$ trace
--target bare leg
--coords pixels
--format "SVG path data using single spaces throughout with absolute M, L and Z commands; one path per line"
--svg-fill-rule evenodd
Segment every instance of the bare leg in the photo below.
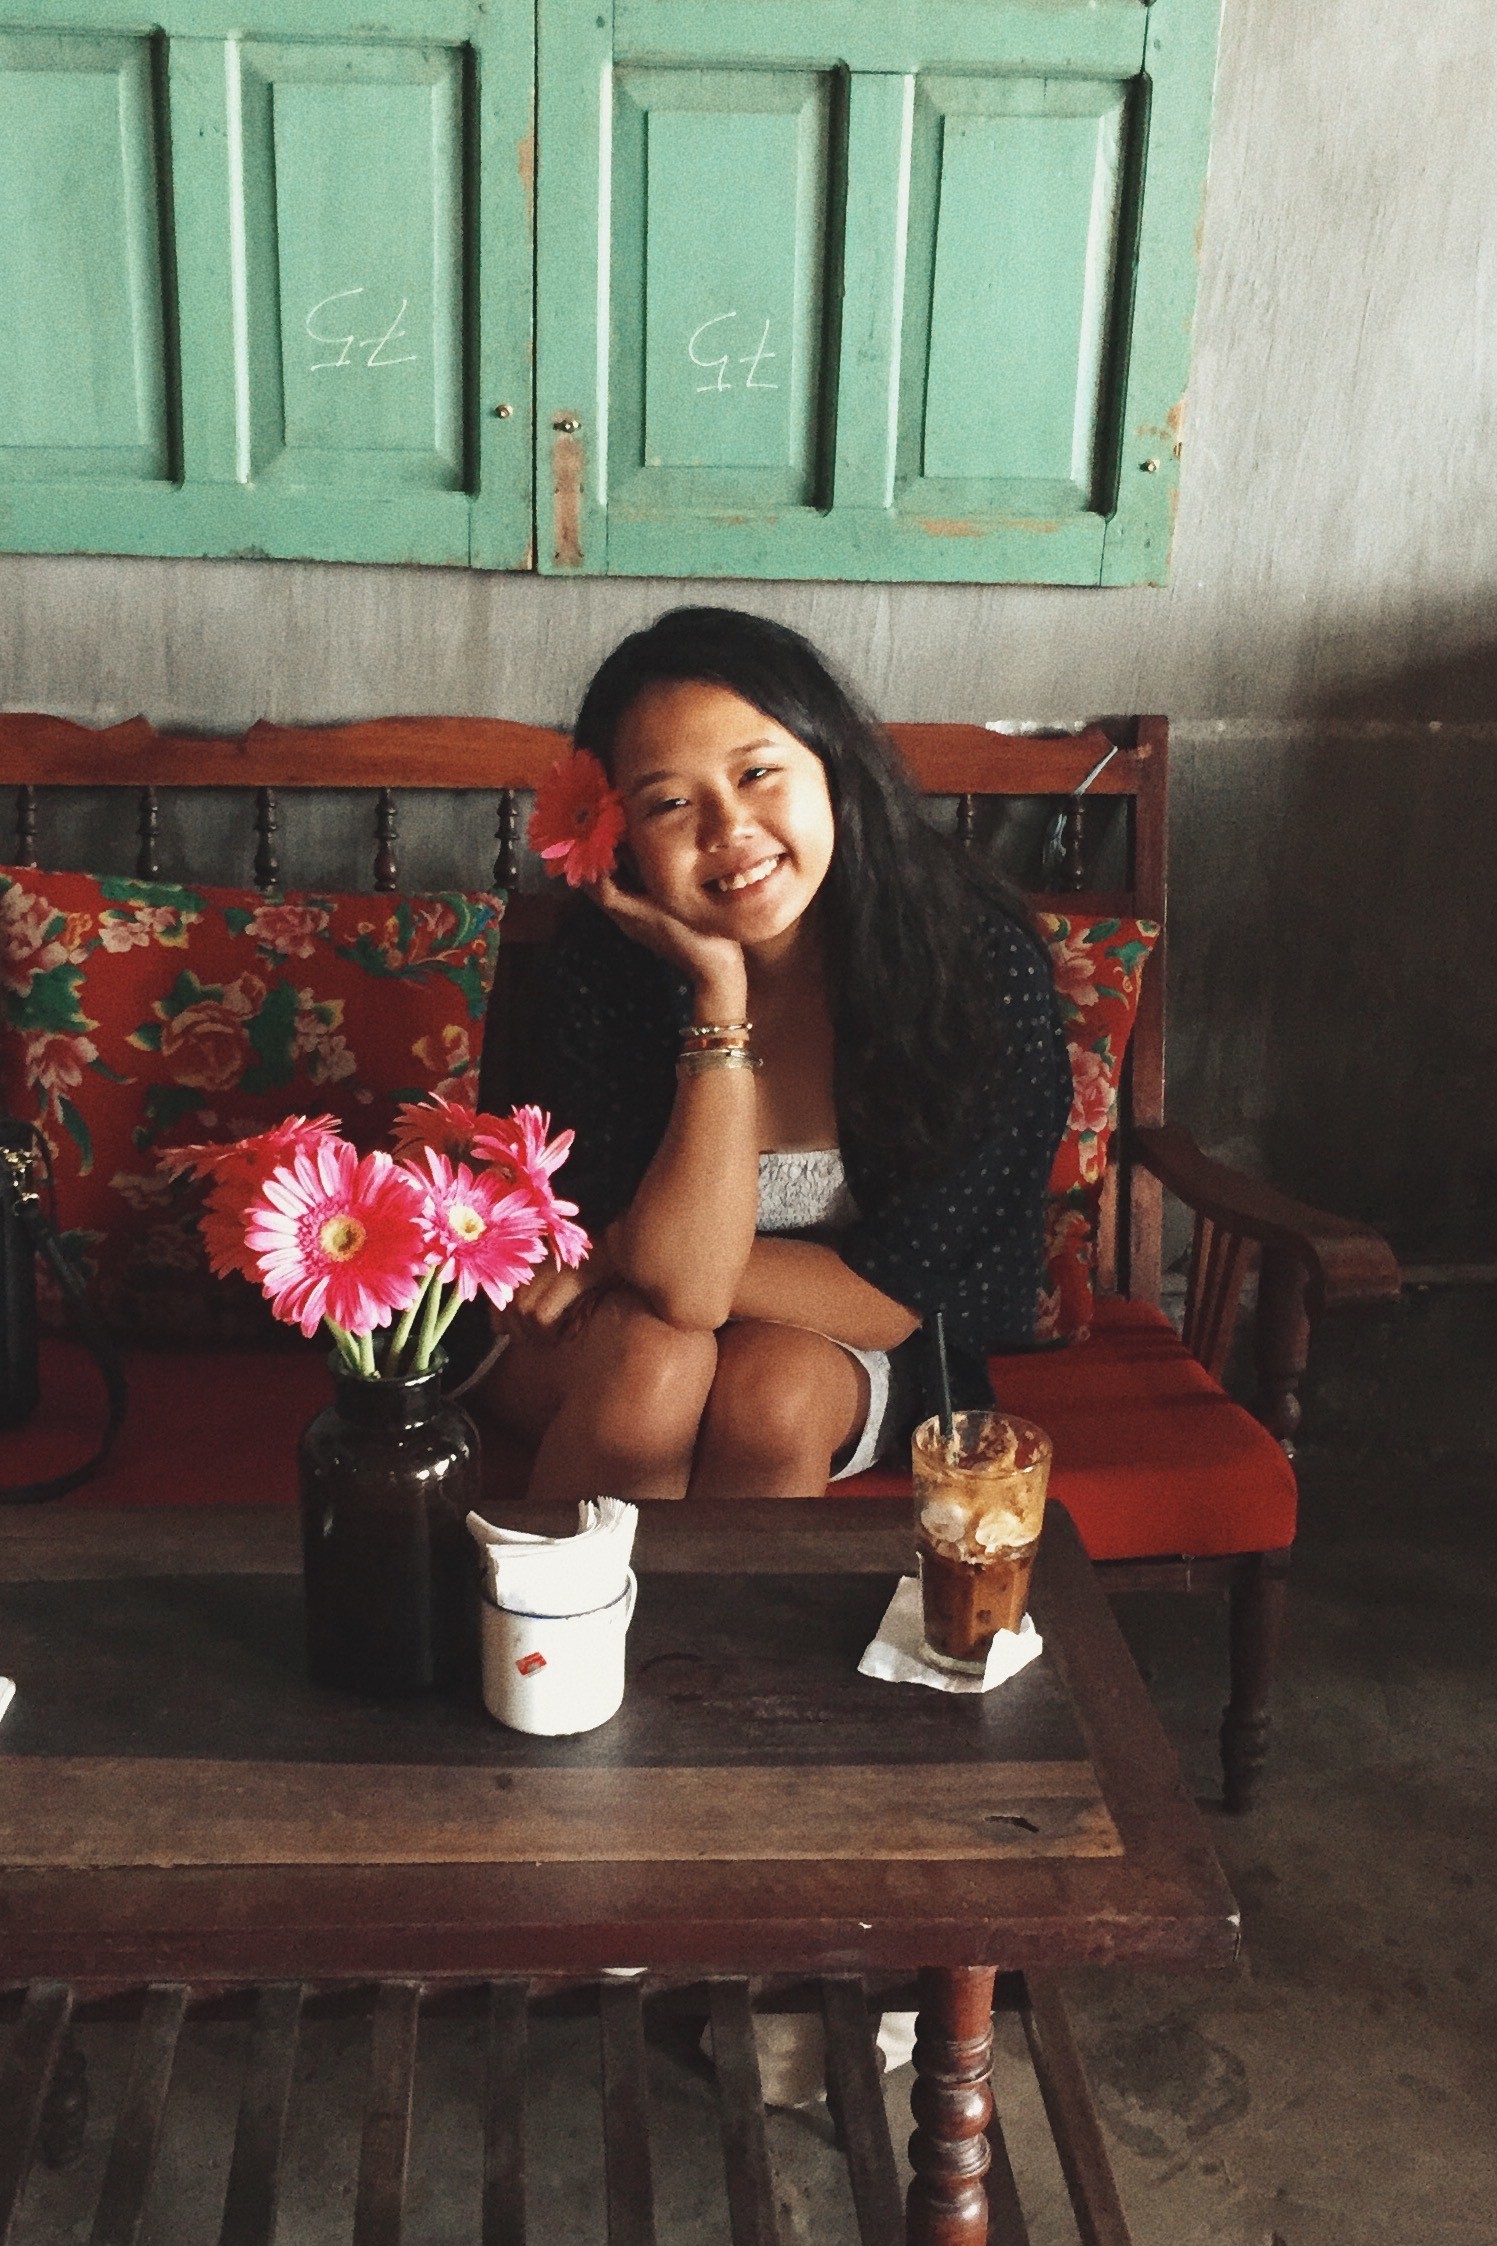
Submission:
M 539 1343 L 520 1336 L 509 1346 L 485 1390 L 484 1402 L 511 1432 L 538 1444 L 527 1495 L 536 1499 L 576 1499 L 604 1492 L 633 1500 L 677 1499 L 685 1495 L 701 1416 L 718 1358 L 713 1334 L 681 1331 L 662 1322 L 631 1289 L 617 1288 L 602 1296 L 575 1330 L 553 1342 Z
M 822 1494 L 832 1462 L 860 1433 L 868 1409 L 869 1377 L 859 1363 L 826 1337 L 790 1326 L 744 1321 L 719 1330 L 716 1371 L 707 1397 L 690 1485 L 692 1497 L 802 1497 Z

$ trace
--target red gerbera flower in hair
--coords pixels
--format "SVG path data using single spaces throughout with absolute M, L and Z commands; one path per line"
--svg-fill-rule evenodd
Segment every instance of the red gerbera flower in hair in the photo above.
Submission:
M 598 760 L 586 750 L 577 750 L 556 764 L 539 787 L 527 834 L 528 845 L 539 854 L 549 874 L 563 875 L 571 887 L 612 872 L 626 823 L 622 802 Z

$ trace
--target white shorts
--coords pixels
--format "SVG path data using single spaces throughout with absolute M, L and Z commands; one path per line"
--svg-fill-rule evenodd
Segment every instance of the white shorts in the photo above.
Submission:
M 833 1483 L 866 1471 L 894 1448 L 899 1438 L 903 1415 L 900 1406 L 902 1399 L 896 1392 L 904 1386 L 897 1376 L 889 1353 L 838 1344 L 867 1371 L 870 1387 L 868 1407 L 863 1429 L 845 1463 L 832 1472 Z

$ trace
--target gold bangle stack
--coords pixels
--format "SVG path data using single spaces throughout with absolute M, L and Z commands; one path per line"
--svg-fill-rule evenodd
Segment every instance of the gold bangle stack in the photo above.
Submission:
M 757 1071 L 763 1063 L 749 1050 L 748 1039 L 754 1025 L 750 1021 L 724 1023 L 691 1024 L 683 1031 L 681 1052 L 677 1064 L 678 1077 L 700 1075 L 714 1069 L 731 1068 Z

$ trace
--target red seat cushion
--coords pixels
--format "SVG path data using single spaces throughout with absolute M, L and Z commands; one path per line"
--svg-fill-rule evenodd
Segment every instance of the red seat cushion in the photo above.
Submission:
M 297 1499 L 297 1446 L 302 1429 L 333 1397 L 325 1347 L 320 1341 L 286 1348 L 201 1351 L 121 1350 L 130 1391 L 129 1411 L 106 1466 L 71 1496 L 76 1503 L 113 1506 L 294 1505 Z M 78 1464 L 92 1452 L 104 1425 L 106 1401 L 97 1371 L 81 1344 L 43 1339 L 40 1407 L 25 1429 L 0 1434 L 0 1486 L 42 1480 Z M 485 1504 L 521 1495 L 529 1467 L 528 1451 L 488 1428 L 483 1435 Z
M 1066 1504 L 1093 1559 L 1217 1555 L 1288 1547 L 1295 1535 L 1297 1493 L 1294 1472 L 1278 1443 L 1193 1360 L 1162 1313 L 1144 1304 L 1100 1300 L 1091 1337 L 1064 1349 L 992 1359 L 991 1371 L 1002 1404 L 1046 1428 L 1056 1444 L 1051 1491 Z M 831 1496 L 908 1495 L 908 1477 L 879 1469 L 833 1486 Z
M 196 1351 L 122 1350 L 131 1397 L 125 1422 L 106 1466 L 74 1495 L 74 1502 L 102 1505 L 293 1504 L 297 1495 L 296 1447 L 301 1429 L 332 1395 L 324 1348 L 308 1344 L 305 1349 Z M 60 1339 L 42 1342 L 40 1408 L 25 1429 L 0 1435 L 0 1483 L 11 1485 L 61 1472 L 90 1454 L 103 1427 L 105 1402 L 97 1371 L 81 1345 Z
M 1069 1508 L 1094 1559 L 1216 1554 L 1282 1548 L 1293 1541 L 1296 1513 L 1295 1476 L 1278 1444 L 1195 1363 L 1161 1314 L 1144 1305 L 1105 1301 L 1090 1339 L 1063 1350 L 993 1360 L 994 1380 L 1003 1403 L 1049 1430 L 1057 1446 L 1051 1489 Z M 132 1406 L 108 1467 L 77 1494 L 84 1503 L 162 1505 L 295 1502 L 298 1433 L 331 1395 L 324 1350 L 313 1346 L 274 1352 L 126 1352 Z M 0 1436 L 0 1482 L 13 1483 L 57 1472 L 88 1454 L 102 1421 L 102 1394 L 96 1372 L 77 1343 L 44 1343 L 41 1407 L 27 1429 Z M 828 1497 L 883 1495 L 908 1502 L 908 1476 L 878 1469 L 833 1487 Z

